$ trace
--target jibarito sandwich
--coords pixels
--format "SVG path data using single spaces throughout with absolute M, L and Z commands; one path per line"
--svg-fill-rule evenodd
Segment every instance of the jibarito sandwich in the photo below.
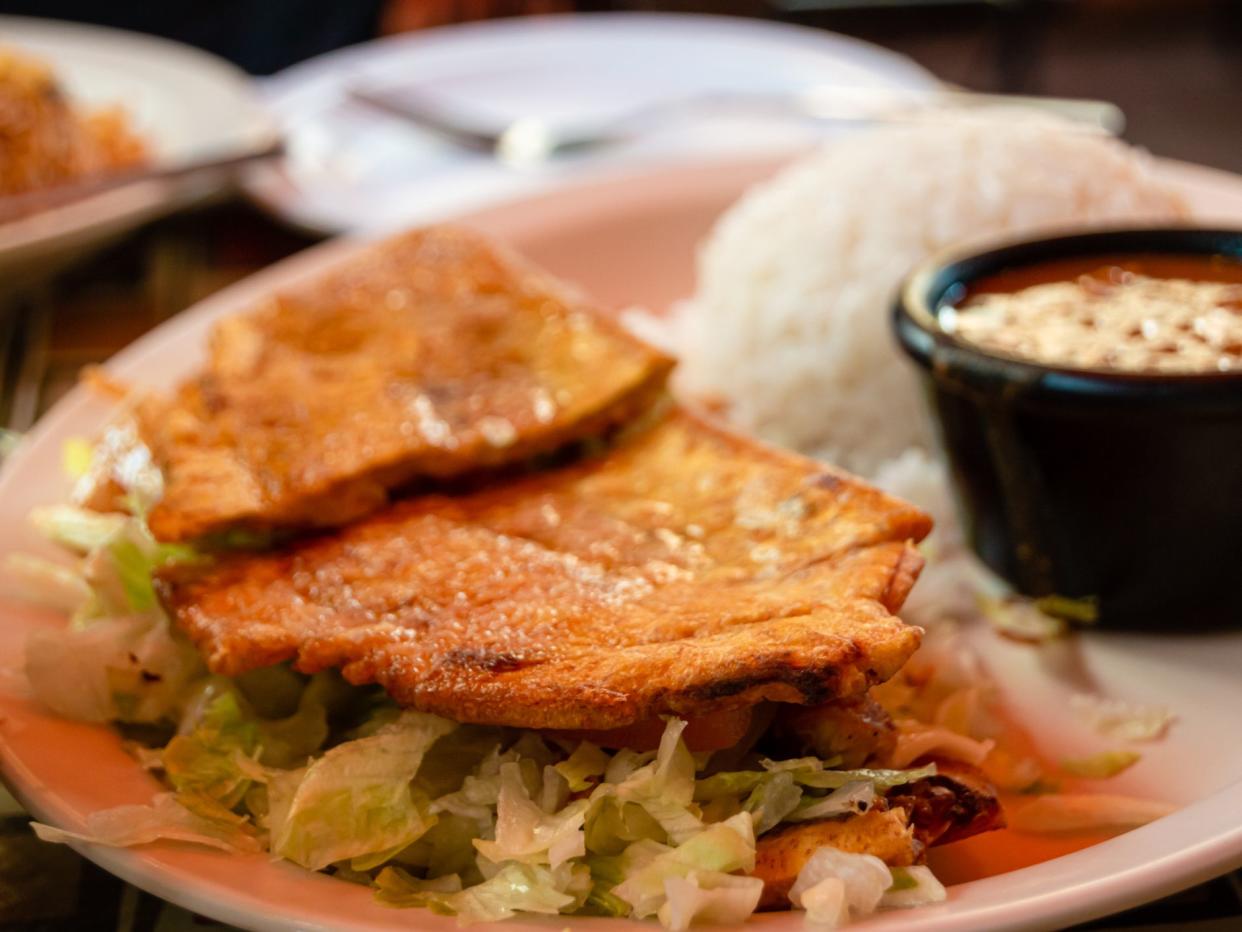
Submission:
M 448 367 L 485 388 L 445 419 L 458 446 L 436 445 L 418 404 L 365 421 L 375 444 L 334 461 L 330 481 L 309 482 L 308 463 L 339 440 L 307 424 L 353 424 L 343 413 L 361 397 L 455 398 L 450 378 L 423 374 L 417 334 L 403 357 L 341 332 L 347 315 L 273 316 L 267 308 L 220 331 L 249 334 L 244 352 L 261 384 L 295 351 L 316 356 L 315 398 L 301 408 L 272 405 L 254 420 L 245 378 L 208 404 L 220 381 L 219 360 L 169 402 L 144 400 L 131 441 L 145 446 L 165 488 L 148 518 L 67 510 L 42 515 L 45 528 L 86 555 L 89 594 L 75 609 L 84 626 L 32 645 L 30 671 L 38 692 L 68 713 L 170 729 L 135 752 L 168 784 L 170 795 L 90 827 L 91 839 L 120 845 L 170 836 L 272 855 L 372 886 L 385 904 L 426 906 L 470 920 L 497 920 L 521 912 L 656 916 L 672 928 L 798 905 L 845 917 L 853 905 L 926 902 L 944 893 L 923 865 L 928 848 L 1001 825 L 995 791 L 953 744 L 913 740 L 869 692 L 895 675 L 919 646 L 921 631 L 895 617 L 922 567 L 915 545 L 931 530 L 926 515 L 838 470 L 740 437 L 656 398 L 665 371 L 657 353 L 600 324 L 620 368 L 565 379 L 580 341 L 544 306 L 540 325 L 509 346 L 505 316 L 479 318 L 480 302 L 525 308 L 492 279 L 453 267 L 461 283 L 437 305 L 433 328 L 448 346 L 478 345 L 485 378 L 460 359 Z M 496 417 L 488 391 L 553 383 L 593 387 L 592 401 L 551 428 L 520 419 L 509 444 L 489 445 L 477 419 Z M 446 284 L 442 259 L 462 246 L 457 234 L 429 232 L 396 243 L 422 243 L 383 280 Z M 182 480 L 214 463 L 263 491 L 211 509 Z M 99 676 L 68 685 L 55 667 L 94 628 Z M 219 549 L 220 534 L 240 528 L 304 532 L 259 540 L 259 550 Z M 116 460 L 102 456 L 91 474 L 92 489 L 125 494 Z M 194 408 L 189 433 L 160 426 L 150 411 Z M 582 307 L 572 330 L 598 349 L 595 317 Z M 363 274 L 346 292 L 371 309 L 380 296 Z M 373 351 L 377 376 L 359 396 L 359 374 Z M 244 421 L 262 434 L 231 445 L 231 429 Z M 406 435 L 397 461 L 389 458 L 389 433 Z M 303 429 L 306 447 L 288 453 Z

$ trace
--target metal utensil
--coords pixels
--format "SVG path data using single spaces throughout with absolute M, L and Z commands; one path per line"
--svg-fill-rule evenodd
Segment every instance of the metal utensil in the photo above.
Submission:
M 172 165 L 156 165 L 91 177 L 83 180 L 11 196 L 0 197 L 0 223 L 6 223 L 112 191 L 151 181 L 180 181 L 214 172 L 231 170 L 246 164 L 279 156 L 284 152 L 283 141 L 276 140 L 260 148 L 191 160 Z
M 1015 121 L 1020 113 L 1035 110 L 1064 118 L 1067 127 L 1077 131 L 1117 134 L 1124 128 L 1124 113 L 1113 103 L 1098 100 L 983 94 L 957 90 L 904 91 L 817 86 L 794 92 L 770 93 L 725 92 L 696 95 L 651 104 L 593 126 L 570 126 L 555 124 L 537 116 L 524 116 L 498 127 L 483 127 L 407 89 L 354 87 L 347 92 L 350 99 L 369 108 L 403 120 L 456 145 L 516 165 L 535 165 L 564 154 L 581 153 L 630 140 L 677 119 L 715 115 L 757 115 L 843 123 L 902 123 L 935 121 L 966 112 L 1002 123 Z

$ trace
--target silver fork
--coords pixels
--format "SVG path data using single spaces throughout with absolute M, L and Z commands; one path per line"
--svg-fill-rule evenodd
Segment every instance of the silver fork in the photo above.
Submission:
M 487 154 L 507 164 L 532 166 L 566 154 L 587 152 L 630 140 L 677 119 L 714 114 L 748 114 L 840 123 L 919 122 L 942 120 L 954 114 L 972 113 L 1002 124 L 1016 120 L 1022 112 L 1039 111 L 1064 118 L 1067 128 L 1077 131 L 1117 134 L 1124 128 L 1124 113 L 1113 103 L 1097 100 L 986 94 L 958 90 L 906 91 L 815 86 L 796 92 L 766 93 L 725 92 L 696 95 L 653 103 L 594 126 L 566 127 L 533 115 L 521 117 L 499 127 L 482 127 L 407 89 L 354 86 L 346 91 L 350 100 L 406 122 L 465 149 Z

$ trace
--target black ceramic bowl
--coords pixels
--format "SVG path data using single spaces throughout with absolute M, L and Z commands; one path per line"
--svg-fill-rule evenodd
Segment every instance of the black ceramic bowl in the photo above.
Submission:
M 1097 599 L 1101 625 L 1182 630 L 1242 626 L 1242 372 L 1168 375 L 1062 368 L 995 354 L 954 338 L 940 328 L 938 313 L 982 277 L 1056 259 L 1150 253 L 1242 258 L 1242 231 L 1171 228 L 1099 232 L 1014 243 L 984 252 L 943 256 L 917 269 L 905 283 L 895 309 L 895 330 L 905 351 L 920 365 L 952 473 L 969 541 L 980 557 L 1021 593 Z

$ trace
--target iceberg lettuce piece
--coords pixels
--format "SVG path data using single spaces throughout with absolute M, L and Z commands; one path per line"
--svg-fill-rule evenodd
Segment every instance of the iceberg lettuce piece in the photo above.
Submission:
M 567 759 L 554 765 L 556 771 L 567 781 L 570 792 L 581 792 L 591 788 L 604 775 L 610 760 L 609 755 L 598 747 L 588 742 L 584 741 L 579 743 Z
M 686 876 L 692 871 L 723 873 L 753 870 L 755 863 L 755 840 L 753 819 L 750 813 L 742 812 L 723 822 L 712 825 L 673 849 L 650 842 L 639 842 L 627 850 L 624 858 L 626 879 L 612 890 L 615 895 L 630 903 L 636 918 L 644 918 L 656 914 L 666 900 L 664 884 L 668 877 Z
M 822 760 L 811 757 L 781 761 L 763 760 L 763 771 L 738 771 L 717 773 L 696 782 L 694 796 L 695 801 L 710 803 L 721 800 L 736 799 L 740 805 L 754 812 L 771 791 L 779 793 L 785 805 L 794 795 L 793 789 L 788 788 L 790 783 L 802 788 L 835 790 L 852 783 L 866 782 L 882 793 L 895 786 L 910 783 L 936 774 L 935 765 L 903 770 L 871 769 L 840 770 L 828 769 L 840 759 Z M 761 833 L 774 826 L 769 815 L 757 830 Z M 766 788 L 776 782 L 781 789 L 773 791 Z M 769 804 L 769 811 L 776 810 Z
M 610 797 L 638 804 L 658 823 L 673 843 L 681 843 L 703 830 L 703 822 L 694 806 L 695 784 L 695 761 L 680 737 L 687 723 L 677 719 L 668 719 L 655 759 L 632 770 L 618 783 L 611 778 L 620 770 L 612 766 L 623 753 L 617 754 L 605 773 L 605 782 L 597 787 L 591 795 L 592 806 L 603 805 L 602 801 Z
M 420 879 L 397 867 L 390 866 L 382 869 L 373 881 L 374 899 L 382 905 L 398 908 L 427 907 L 443 906 L 449 894 L 460 893 L 463 887 L 460 877 L 455 874 L 449 874 L 432 879 Z
M 586 852 L 583 828 L 589 803 L 586 799 L 575 800 L 557 812 L 549 813 L 532 800 L 522 779 L 520 765 L 514 761 L 501 765 L 494 840 L 479 839 L 473 843 L 480 854 L 495 864 L 517 861 L 530 864 L 547 864 L 554 869 L 571 858 L 582 857 Z
M 693 922 L 713 924 L 736 924 L 744 922 L 755 910 L 759 902 L 764 886 L 762 879 L 707 871 L 691 871 L 686 876 L 671 876 L 664 881 L 666 901 L 658 911 L 658 917 L 663 926 L 673 932 L 685 932 Z
M 929 867 L 922 865 L 892 868 L 893 883 L 885 892 L 880 901 L 880 908 L 911 908 L 946 901 L 947 892 L 944 886 L 934 875 Z
M 427 804 L 420 805 L 410 785 L 428 749 L 440 737 L 452 731 L 455 724 L 436 716 L 409 711 L 371 737 L 357 739 L 334 747 L 308 766 L 287 800 L 274 798 L 269 784 L 271 845 L 273 853 L 315 871 L 335 862 L 405 847 L 423 834 L 435 820 Z
M 486 881 L 451 894 L 422 893 L 433 910 L 457 915 L 459 924 L 500 921 L 511 917 L 519 912 L 549 914 L 553 915 L 576 908 L 589 892 L 590 877 L 583 865 L 576 870 L 568 864 L 557 870 L 538 865 L 510 861 Z
M 162 766 L 169 781 L 178 792 L 199 794 L 215 800 L 230 809 L 243 799 L 251 784 L 251 779 L 239 761 L 254 754 L 258 747 L 259 729 L 255 722 L 242 708 L 237 695 L 232 690 L 219 693 L 204 710 L 201 720 L 191 733 L 174 737 L 164 749 L 162 755 Z
M 49 842 L 85 842 L 115 847 L 126 847 L 149 843 L 158 840 L 174 840 L 204 845 L 229 851 L 252 852 L 261 850 L 260 842 L 243 818 L 209 817 L 191 810 L 173 794 L 167 793 L 155 796 L 150 805 L 124 805 L 93 813 L 87 819 L 85 831 L 78 833 L 35 822 L 30 824 L 39 838 Z
M 862 812 L 871 807 L 875 800 L 876 792 L 873 784 L 866 781 L 855 781 L 835 790 L 824 797 L 804 797 L 786 817 L 786 821 L 795 822 L 809 821 Z
M 798 770 L 793 771 L 793 779 L 803 786 L 816 789 L 838 789 L 850 783 L 859 782 L 868 782 L 880 793 L 896 786 L 912 783 L 935 775 L 937 771 L 934 763 L 919 768 L 895 770 L 891 769 L 870 769 L 836 770 L 828 769 L 816 771 Z
M 8 589 L 16 599 L 73 616 L 88 609 L 94 595 L 93 590 L 85 579 L 81 568 L 22 553 L 12 553 L 6 558 L 4 570 L 9 584 Z
M 589 851 L 602 855 L 621 855 L 634 841 L 649 840 L 662 843 L 668 841 L 668 836 L 661 825 L 639 804 L 621 800 L 615 797 L 605 797 L 593 804 L 589 812 L 585 828 L 586 844 Z
M 833 928 L 848 918 L 859 918 L 875 911 L 885 891 L 894 884 L 891 872 L 885 863 L 873 855 L 849 853 L 827 846 L 818 849 L 804 865 L 789 892 L 790 902 L 796 907 L 808 909 L 808 920 Z
M 1082 758 L 1069 758 L 1061 761 L 1059 768 L 1069 775 L 1092 779 L 1106 779 L 1119 775 L 1142 759 L 1140 753 L 1128 750 L 1107 750 Z
M 124 529 L 129 519 L 125 515 L 114 513 L 103 513 L 67 504 L 40 506 L 32 509 L 28 519 L 37 532 L 46 539 L 80 555 L 85 555 L 104 546 Z
M 186 640 L 172 633 L 164 619 L 153 621 L 138 617 L 103 618 L 84 628 L 41 628 L 32 633 L 26 644 L 26 673 L 35 696 L 46 706 L 68 718 L 89 722 L 153 722 L 178 719 L 187 685 L 205 673 L 199 654 Z
M 744 809 L 754 815 L 755 823 L 755 831 L 757 835 L 771 830 L 797 809 L 803 797 L 803 789 L 795 783 L 793 773 L 785 771 L 772 774 L 772 778 L 760 784 L 749 796 L 744 805 Z

